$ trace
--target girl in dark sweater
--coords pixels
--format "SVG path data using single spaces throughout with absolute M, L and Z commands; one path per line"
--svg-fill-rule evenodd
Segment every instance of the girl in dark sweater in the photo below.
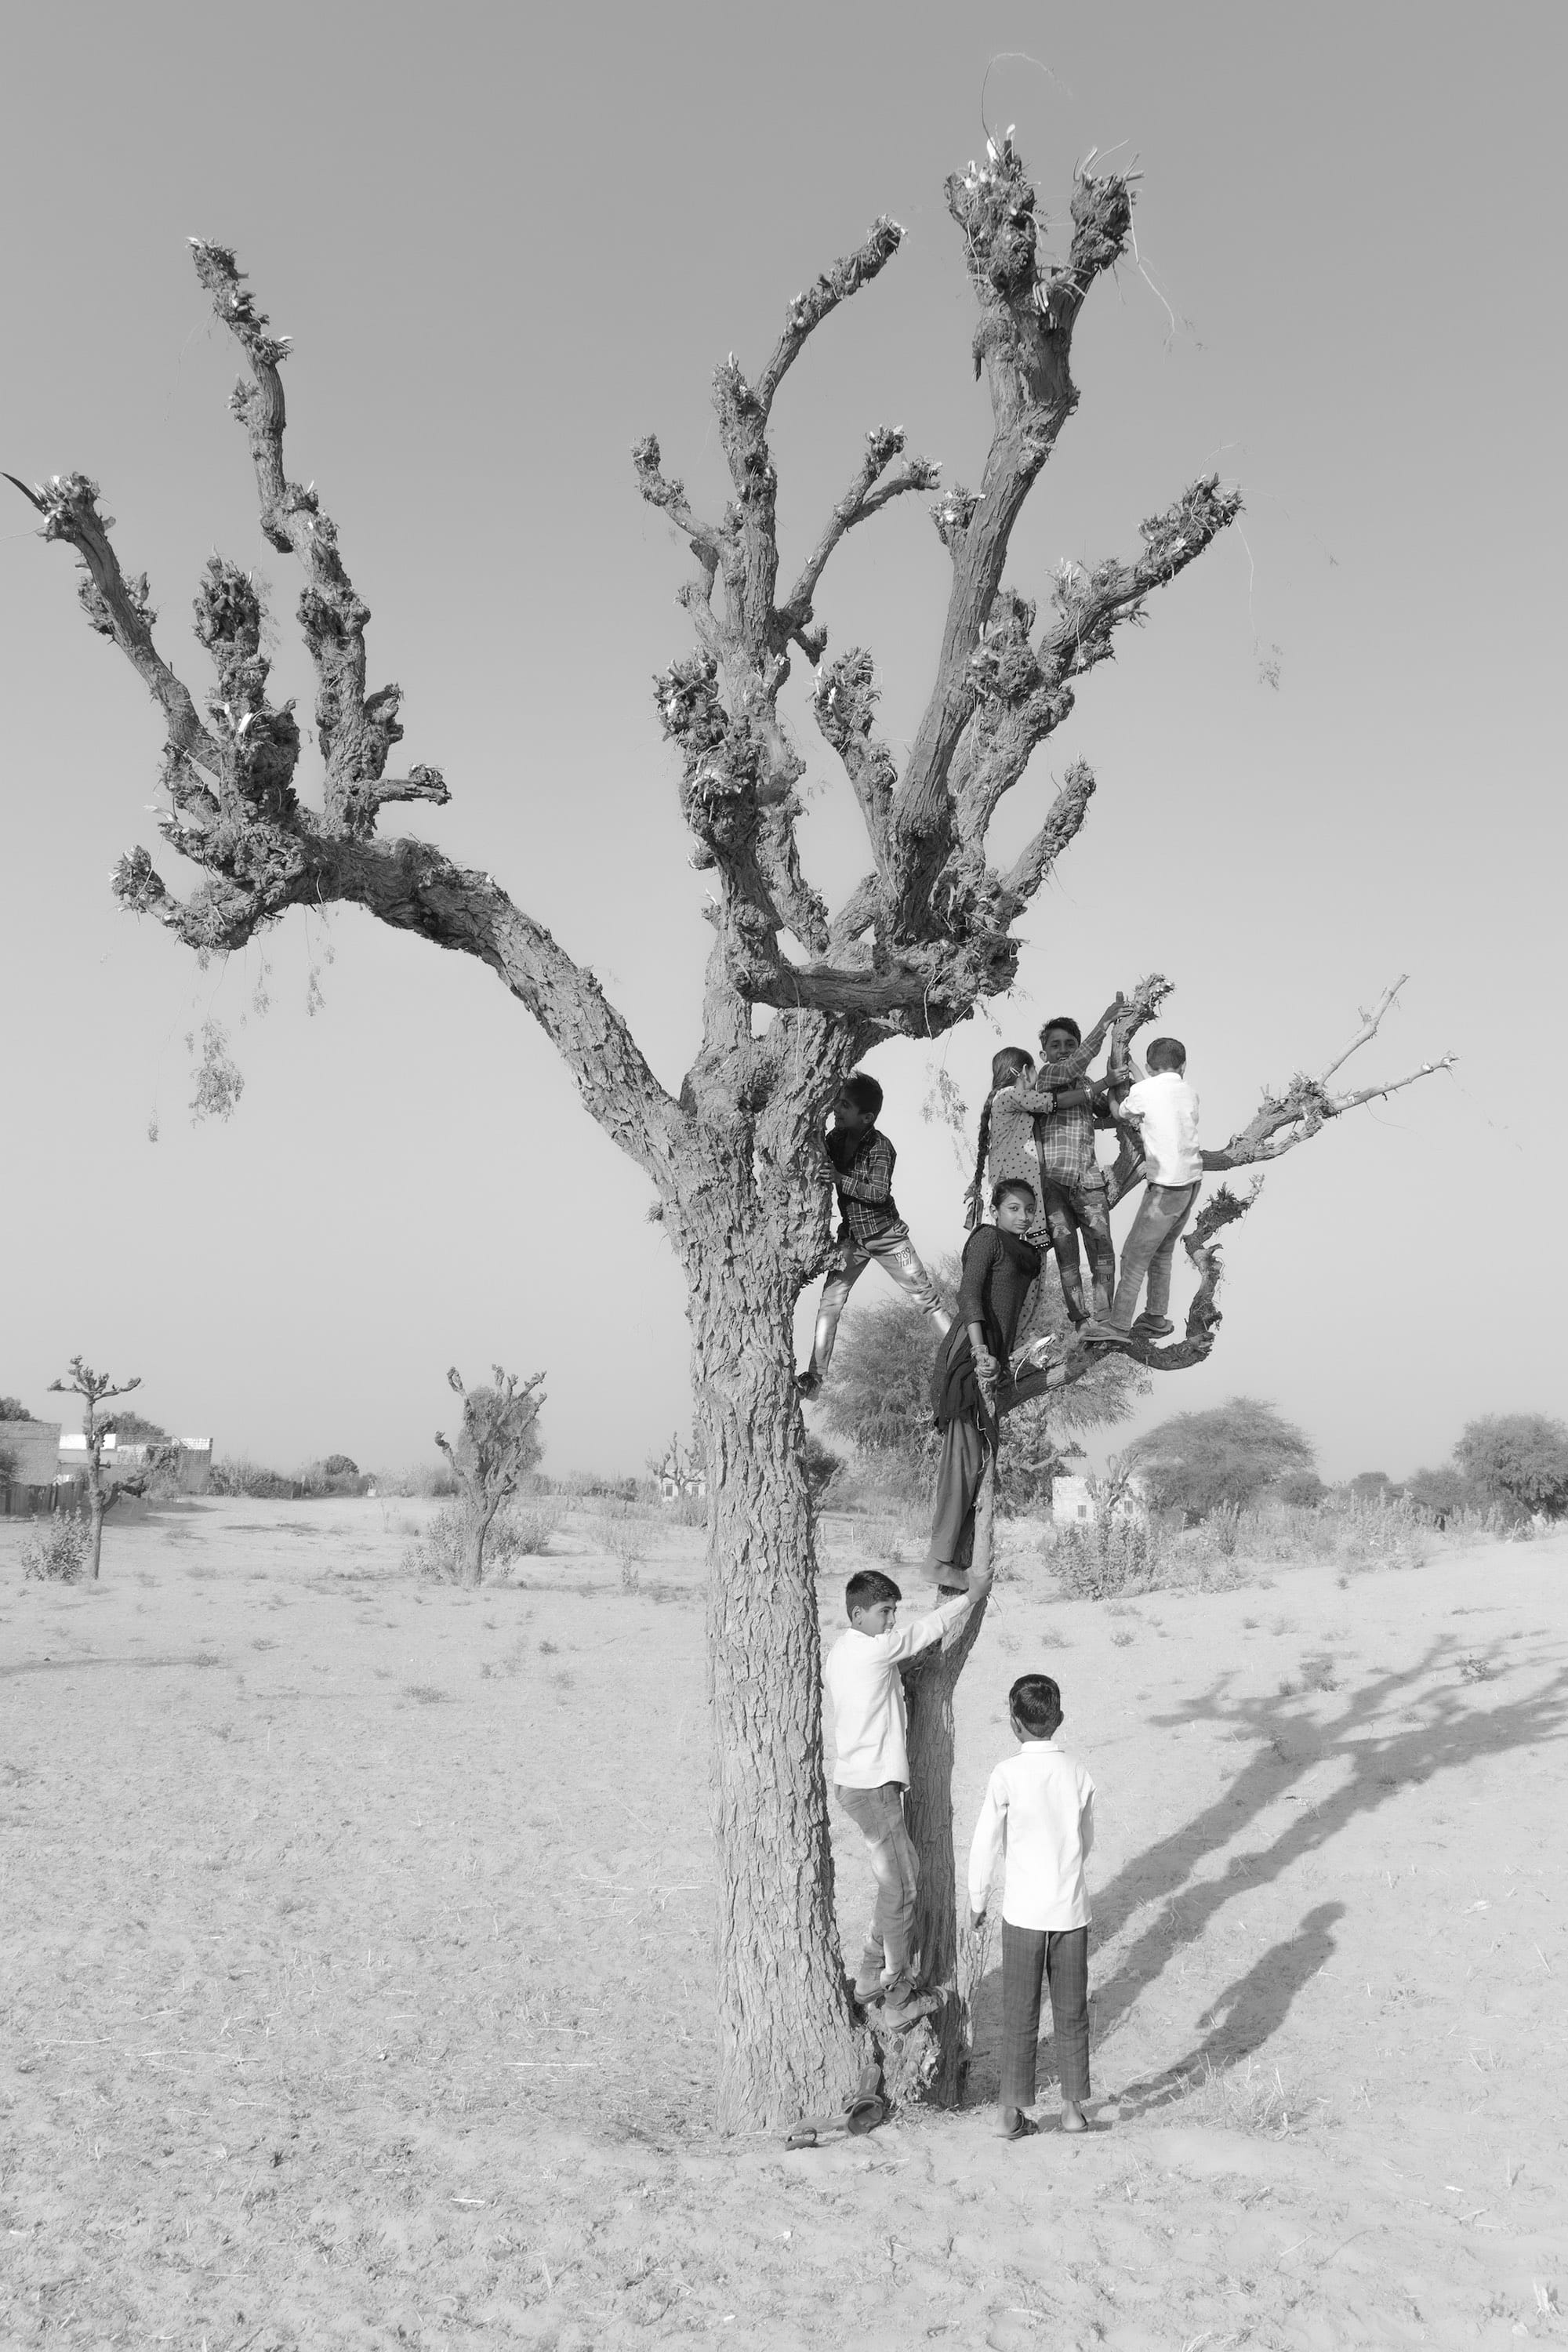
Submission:
M 995 1223 L 977 1227 L 965 1244 L 956 1319 L 939 1350 L 931 1379 L 932 1414 L 942 1437 L 928 1564 L 942 1591 L 966 1591 L 973 1530 L 973 1508 L 988 1449 L 995 1445 L 997 1388 L 1012 1377 L 1011 1351 L 1031 1288 L 1040 1274 L 1041 1254 L 1025 1236 L 1036 1213 L 1033 1189 L 1020 1179 L 1004 1179 L 993 1195 Z

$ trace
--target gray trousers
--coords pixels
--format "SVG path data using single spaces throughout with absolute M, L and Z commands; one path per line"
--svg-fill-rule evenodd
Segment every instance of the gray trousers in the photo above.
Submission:
M 1168 1309 L 1173 1256 L 1176 1242 L 1190 1219 L 1200 1185 L 1195 1182 L 1181 1186 L 1147 1185 L 1122 1251 L 1121 1268 L 1110 1320 L 1120 1331 L 1131 1328 L 1137 1308 L 1139 1294 L 1147 1276 L 1147 1314 L 1163 1320 Z
M 818 1376 L 825 1374 L 832 1359 L 839 1319 L 854 1286 L 872 1261 L 881 1265 L 908 1299 L 931 1317 L 941 1335 L 945 1336 L 952 1318 L 942 1307 L 932 1280 L 914 1248 L 903 1220 L 898 1220 L 881 1234 L 861 1243 L 847 1234 L 839 1236 L 819 1302 L 811 1369 Z
M 1003 2007 L 1000 2105 L 1024 2109 L 1033 2106 L 1037 2093 L 1037 2057 L 1043 1988 L 1048 1986 L 1053 2018 L 1056 2056 L 1062 2097 L 1082 2103 L 1090 2094 L 1086 1927 L 1059 1931 L 1028 1929 L 1003 1921 Z

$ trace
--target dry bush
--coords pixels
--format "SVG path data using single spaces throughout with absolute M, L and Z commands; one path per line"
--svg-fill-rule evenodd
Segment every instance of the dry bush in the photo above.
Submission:
M 73 1511 L 61 1511 L 47 1519 L 36 1522 L 19 1554 L 26 1578 L 38 1580 L 68 1582 L 76 1580 L 83 1571 L 86 1555 L 87 1535 L 83 1520 Z
M 638 1589 L 640 1570 L 647 1559 L 647 1538 L 645 1519 L 627 1504 L 619 1510 L 599 1514 L 590 1524 L 590 1536 L 595 1546 L 619 1563 L 622 1589 L 631 1592 Z
M 1047 1532 L 1040 1550 L 1067 1593 L 1072 1598 L 1099 1600 L 1150 1591 L 1168 1578 L 1170 1544 L 1162 1528 L 1137 1514 L 1120 1517 L 1101 1516 L 1097 1521 Z
M 402 1566 L 424 1580 L 450 1584 L 461 1583 L 468 1552 L 468 1524 L 463 1505 L 456 1500 L 437 1510 L 404 1552 Z M 546 1552 L 557 1524 L 555 1514 L 548 1509 L 510 1504 L 500 1507 L 491 1520 L 485 1547 L 486 1569 L 505 1571 L 515 1559 Z

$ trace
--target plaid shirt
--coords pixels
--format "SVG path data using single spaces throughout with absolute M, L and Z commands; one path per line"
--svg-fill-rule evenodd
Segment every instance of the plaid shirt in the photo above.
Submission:
M 1080 1184 L 1098 1172 L 1094 1148 L 1095 1118 L 1091 1107 L 1060 1108 L 1035 1119 L 1035 1134 L 1042 1177 L 1047 1181 L 1068 1185 Z M 1079 1087 L 1100 1045 L 1097 1039 L 1067 1058 L 1041 1063 L 1035 1083 L 1039 1091 L 1058 1095 Z
M 897 1150 L 874 1126 L 857 1140 L 834 1129 L 826 1140 L 841 1215 L 840 1238 L 848 1235 L 858 1242 L 877 1238 L 900 1220 L 891 1188 Z

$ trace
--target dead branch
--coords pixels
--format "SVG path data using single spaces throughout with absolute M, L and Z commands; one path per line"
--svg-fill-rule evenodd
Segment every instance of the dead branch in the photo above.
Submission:
M 848 530 L 877 513 L 901 494 L 935 487 L 941 467 L 921 457 L 910 457 L 894 475 L 885 471 L 906 446 L 902 428 L 880 426 L 867 434 L 867 452 L 847 490 L 837 505 L 784 604 L 779 608 L 774 627 L 780 641 L 794 638 L 800 641 L 816 667 L 826 639 L 805 635 L 812 618 L 814 593 L 830 556 Z
M 764 419 L 781 382 L 804 348 L 806 339 L 831 311 L 877 277 L 900 247 L 903 233 L 900 225 L 885 215 L 876 221 L 862 246 L 819 276 L 808 290 L 795 297 L 786 308 L 785 326 L 759 381 L 757 394 Z

